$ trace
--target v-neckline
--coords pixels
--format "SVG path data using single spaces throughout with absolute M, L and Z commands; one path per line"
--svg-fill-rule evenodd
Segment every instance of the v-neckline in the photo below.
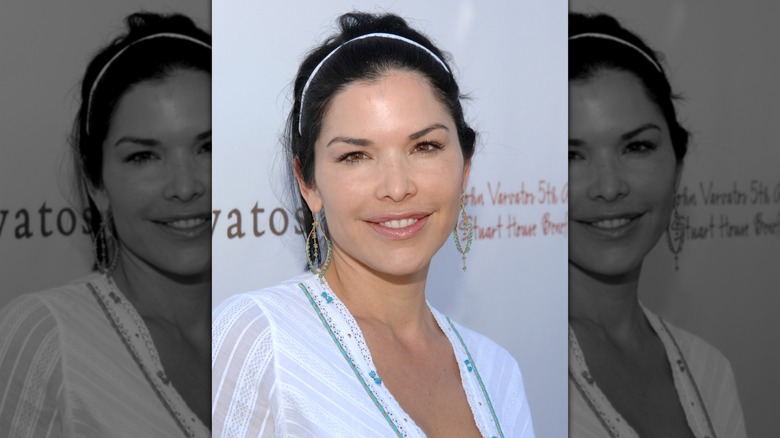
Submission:
M 402 407 L 383 383 L 377 383 L 371 373 L 376 373 L 376 367 L 359 325 L 344 303 L 337 297 L 324 279 L 320 282 L 319 278 L 311 274 L 305 282 L 299 284 L 332 337 L 344 347 L 342 353 L 366 391 L 373 395 L 372 399 L 388 421 L 398 428 L 397 434 L 404 437 L 425 436 L 422 430 Z M 453 355 L 458 365 L 461 383 L 467 399 L 474 422 L 482 436 L 489 437 L 503 436 L 489 396 L 479 375 L 477 367 L 457 329 L 450 319 L 440 313 L 426 301 L 426 305 L 433 316 L 439 328 L 447 338 Z
M 717 438 L 699 390 L 690 372 L 687 362 L 680 349 L 679 345 L 664 321 L 640 304 L 644 316 L 662 342 L 671 371 L 676 392 L 685 415 L 687 424 L 694 436 L 702 438 Z M 615 408 L 599 387 L 592 376 L 573 328 L 569 324 L 569 378 L 607 432 L 614 438 L 639 438 L 637 433 Z
M 160 357 L 147 326 L 138 312 L 109 276 L 103 274 L 98 281 L 89 281 L 87 285 L 117 334 L 156 395 L 186 437 L 205 437 L 210 436 L 210 430 L 188 406 L 165 373 Z

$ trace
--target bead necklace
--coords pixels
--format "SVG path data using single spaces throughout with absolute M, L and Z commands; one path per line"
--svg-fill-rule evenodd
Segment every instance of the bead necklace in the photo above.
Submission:
M 396 424 L 371 388 L 342 343 L 334 331 L 312 293 L 304 283 L 299 283 L 300 288 L 307 298 L 323 325 L 366 392 L 392 429 L 396 436 L 401 437 L 406 436 Z M 491 438 L 505 438 L 491 401 L 472 356 L 460 334 L 449 317 L 445 317 L 450 329 L 455 333 L 467 357 L 463 362 L 469 372 L 474 375 L 491 414 L 494 425 L 498 435 Z M 381 385 L 381 379 L 372 369 L 369 373 L 369 377 L 376 385 Z M 324 291 L 320 294 L 326 305 L 331 304 L 334 299 L 331 295 Z

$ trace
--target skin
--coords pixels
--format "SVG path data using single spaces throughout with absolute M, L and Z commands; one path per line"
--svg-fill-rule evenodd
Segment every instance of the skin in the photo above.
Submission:
M 638 282 L 643 259 L 661 237 L 671 215 L 672 197 L 678 183 L 680 167 L 675 159 L 668 126 L 660 110 L 649 98 L 639 79 L 631 73 L 615 70 L 602 70 L 586 80 L 570 82 L 569 151 L 570 207 L 571 224 L 569 262 L 569 322 L 579 341 L 594 379 L 615 408 L 642 437 L 681 437 L 692 436 L 678 399 L 664 347 L 642 312 L 637 295 Z
M 103 148 L 103 185 L 91 189 L 91 196 L 101 210 L 112 212 L 120 245 L 118 262 L 112 276 L 118 287 L 134 306 L 148 327 L 167 375 L 187 403 L 206 425 L 210 425 L 210 350 L 211 247 L 209 224 L 211 202 L 211 75 L 189 70 L 178 70 L 160 80 L 142 82 L 129 89 L 117 104 Z
M 457 220 L 461 193 L 466 189 L 470 163 L 464 161 L 453 120 L 446 108 L 436 97 L 431 86 L 419 73 L 392 70 L 377 80 L 351 83 L 333 98 L 315 146 L 315 182 L 311 187 L 298 178 L 302 194 L 312 212 L 325 211 L 333 247 L 333 259 L 325 279 L 355 317 L 366 340 L 379 375 L 398 402 L 429 437 L 480 436 L 461 384 L 458 368 L 451 345 L 436 323 L 425 301 L 425 282 L 432 257 L 447 239 Z M 418 219 L 414 225 L 393 230 L 386 226 L 391 219 Z

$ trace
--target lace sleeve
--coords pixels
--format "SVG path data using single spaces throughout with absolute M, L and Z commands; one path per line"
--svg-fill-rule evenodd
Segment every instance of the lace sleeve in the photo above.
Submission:
M 61 348 L 57 322 L 54 316 L 42 300 L 33 296 L 27 295 L 16 299 L 0 311 L 0 435 L 15 437 L 57 437 L 63 435 L 62 422 L 64 403 Z
M 214 437 L 273 437 L 275 430 L 274 405 L 272 397 L 276 389 L 275 382 L 274 355 L 269 319 L 261 307 L 248 295 L 233 296 L 214 310 L 212 325 L 212 432 Z

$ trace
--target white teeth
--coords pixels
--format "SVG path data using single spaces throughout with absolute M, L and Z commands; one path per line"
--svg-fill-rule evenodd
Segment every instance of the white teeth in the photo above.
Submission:
M 618 219 L 610 219 L 597 221 L 592 223 L 592 225 L 598 228 L 607 229 L 612 229 L 617 228 L 626 224 L 631 221 L 629 219 L 622 218 Z
M 407 227 L 417 222 L 419 219 L 410 218 L 409 219 L 393 220 L 380 223 L 386 227 L 396 229 L 403 228 Z
M 194 218 L 192 219 L 188 219 L 178 220 L 165 223 L 169 226 L 178 229 L 187 229 L 195 227 L 204 223 L 207 219 L 199 218 Z

